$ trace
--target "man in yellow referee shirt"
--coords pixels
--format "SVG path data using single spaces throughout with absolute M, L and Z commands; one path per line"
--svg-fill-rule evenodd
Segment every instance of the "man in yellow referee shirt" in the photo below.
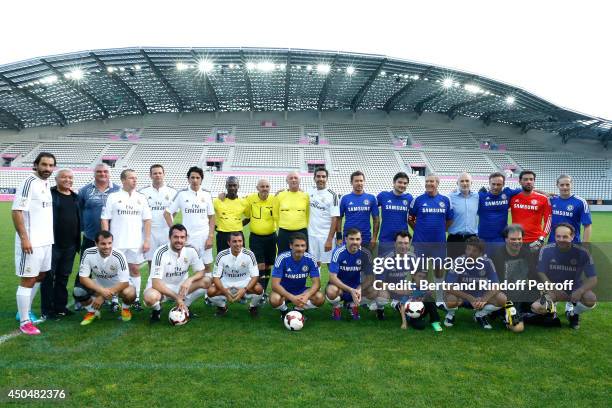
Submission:
M 234 176 L 229 176 L 226 181 L 226 194 L 224 199 L 215 198 L 213 202 L 216 220 L 216 237 L 217 253 L 230 247 L 228 242 L 231 232 L 243 232 L 243 227 L 249 220 L 243 220 L 243 215 L 245 211 L 247 204 L 245 200 L 238 197 L 238 192 L 239 184 L 238 179 Z
M 245 199 L 247 203 L 245 212 L 246 222 L 250 222 L 249 248 L 255 255 L 259 271 L 259 281 L 265 292 L 271 275 L 271 269 L 275 261 L 277 240 L 276 229 L 276 222 L 274 218 L 274 206 L 276 202 L 276 197 L 269 194 L 270 190 L 270 184 L 268 180 L 264 179 L 260 179 L 257 184 L 257 193 L 250 194 Z
M 278 232 L 278 253 L 290 250 L 289 244 L 291 235 L 296 232 L 301 232 L 308 237 L 307 229 L 309 218 L 309 198 L 308 194 L 300 190 L 300 178 L 297 172 L 290 172 L 286 178 L 288 189 L 280 192 L 277 196 L 277 202 L 275 208 L 274 215 L 277 220 L 279 229 Z

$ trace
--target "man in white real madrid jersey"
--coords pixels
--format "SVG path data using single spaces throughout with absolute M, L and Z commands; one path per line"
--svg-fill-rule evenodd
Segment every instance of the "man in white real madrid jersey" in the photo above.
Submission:
M 142 310 L 139 299 L 141 282 L 139 267 L 144 261 L 143 253 L 150 249 L 151 223 L 151 211 L 144 195 L 136 191 L 137 176 L 134 170 L 126 169 L 121 172 L 120 178 L 123 185 L 122 189 L 109 195 L 101 216 L 101 229 L 110 231 L 114 237 L 114 247 L 120 250 L 126 257 L 129 267 L 131 284 L 136 288 L 136 299 L 133 306 L 136 311 Z
M 230 248 L 217 253 L 213 275 L 213 287 L 207 292 L 212 303 L 217 306 L 217 316 L 222 316 L 226 314 L 227 310 L 226 302 L 234 303 L 243 299 L 250 299 L 250 313 L 252 317 L 256 317 L 258 312 L 257 308 L 263 294 L 263 287 L 258 283 L 259 273 L 258 266 L 255 254 L 244 247 L 244 238 L 242 232 L 230 232 L 228 243 Z
M 189 232 L 187 244 L 194 247 L 205 265 L 205 272 L 211 272 L 213 239 L 215 228 L 215 222 L 213 201 L 210 193 L 202 188 L 203 172 L 201 168 L 194 166 L 189 169 L 187 173 L 187 177 L 189 181 L 189 187 L 185 189 L 178 191 L 173 201 L 163 214 L 169 228 L 172 224 L 172 214 L 182 211 L 182 222 Z
M 20 279 L 20 283 L 17 289 L 16 298 L 21 332 L 30 335 L 38 335 L 41 331 L 33 325 L 38 321 L 31 311 L 32 302 L 41 283 L 44 279 L 46 272 L 51 269 L 52 246 L 54 242 L 52 198 L 48 179 L 51 175 L 56 164 L 55 158 L 51 153 L 41 152 L 34 161 L 34 173 L 30 175 L 21 183 L 16 192 L 12 206 L 12 218 L 16 232 L 15 243 L 15 260 L 16 274 Z
M 327 169 L 323 167 L 317 167 L 314 172 L 314 179 L 316 186 L 308 190 L 310 201 L 310 207 L 308 231 L 309 252 L 315 257 L 319 266 L 322 263 L 330 264 L 332 251 L 335 246 L 334 235 L 336 232 L 340 214 L 338 194 L 326 187 L 329 173 Z M 341 237 L 340 232 L 337 236 Z
M 176 194 L 176 190 L 166 185 L 164 181 L 165 171 L 161 164 L 155 164 L 150 167 L 150 176 L 152 184 L 138 191 L 145 196 L 152 213 L 151 234 L 151 240 L 150 249 L 143 255 L 148 263 L 150 271 L 153 254 L 156 249 L 168 242 L 168 238 L 169 228 L 165 220 L 164 215 L 165 210 L 172 202 Z
M 159 321 L 161 313 L 161 301 L 173 299 L 179 308 L 188 311 L 188 307 L 198 298 L 204 296 L 211 283 L 210 278 L 204 276 L 204 265 L 194 247 L 185 245 L 188 238 L 187 229 L 181 224 L 176 224 L 169 228 L 169 242 L 161 246 L 154 252 L 151 272 L 144 294 L 145 305 L 152 308 L 151 323 Z M 193 275 L 189 277 L 189 267 L 193 270 Z
M 107 300 L 111 300 L 115 295 L 122 299 L 121 319 L 125 322 L 130 321 L 132 316 L 129 306 L 136 298 L 136 289 L 129 284 L 129 276 L 127 259 L 121 251 L 113 248 L 113 235 L 109 231 L 101 230 L 97 235 L 95 240 L 96 246 L 85 250 L 81 261 L 79 273 L 79 284 L 74 289 L 74 296 L 85 308 L 87 312 L 81 323 L 82 326 L 91 324 L 95 319 L 100 318 L 100 307 Z

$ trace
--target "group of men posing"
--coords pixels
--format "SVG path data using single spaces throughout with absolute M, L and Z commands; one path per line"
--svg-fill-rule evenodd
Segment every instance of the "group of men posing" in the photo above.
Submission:
M 51 189 L 49 179 L 57 163 L 51 153 L 40 153 L 34 163 L 34 172 L 21 183 L 14 198 L 12 215 L 16 230 L 15 263 L 20 282 L 17 292 L 18 318 L 22 332 L 33 335 L 40 333 L 30 306 L 42 282 L 42 314 L 48 318 L 71 314 L 67 307 L 67 282 L 80 241 L 80 267 L 73 294 L 76 302 L 87 311 L 81 325 L 88 325 L 100 316 L 101 305 L 109 302 L 125 322 L 132 318 L 131 309 L 142 310 L 140 266 L 146 259 L 150 273 L 143 295 L 144 304 L 152 309 L 151 321 L 160 321 L 161 304 L 169 299 L 185 310 L 200 296 L 216 306 L 219 317 L 227 313 L 227 303 L 250 301 L 250 313 L 256 317 L 271 277 L 272 282 L 269 303 L 284 315 L 290 302 L 298 310 L 320 307 L 326 299 L 333 305 L 332 318 L 341 320 L 343 302 L 353 319 L 359 319 L 359 306 L 365 304 L 384 320 L 384 306 L 390 302 L 402 311 L 407 300 L 424 300 L 433 330 L 442 331 L 436 307 L 447 309 L 445 326 L 452 327 L 457 306 L 476 308 L 475 319 L 483 328 L 492 328 L 486 316 L 504 308 L 507 326 L 515 331 L 523 330 L 522 314 L 543 315 L 557 322 L 555 301 L 568 301 L 567 314 L 571 327 L 578 328 L 579 314 L 594 307 L 596 300 L 592 290 L 597 280 L 590 255 L 579 245 L 581 224 L 585 226 L 583 240 L 590 239 L 590 216 L 587 202 L 571 193 L 572 179 L 566 175 L 558 177 L 559 195 L 551 198 L 534 191 L 535 173 L 525 170 L 519 177 L 521 189 L 504 188 L 505 176 L 495 172 L 489 177 L 489 191 L 471 192 L 471 177 L 466 173 L 459 175 L 457 190 L 448 196 L 438 193 L 439 179 L 435 174 L 425 177 L 425 193 L 415 198 L 406 192 L 410 176 L 400 171 L 393 179 L 393 189 L 374 195 L 364 192 L 365 175 L 358 170 L 351 175 L 352 192 L 340 197 L 327 187 L 329 172 L 323 167 L 314 171 L 315 188 L 301 191 L 299 174 L 292 172 L 287 175 L 287 189 L 271 195 L 269 182 L 263 178 L 257 182 L 257 192 L 242 198 L 238 196 L 239 184 L 237 177 L 228 177 L 225 192 L 214 198 L 202 187 L 203 169 L 193 166 L 187 171 L 188 187 L 178 192 L 165 184 L 163 165 L 150 166 L 151 185 L 137 191 L 137 173 L 129 169 L 121 171 L 121 187 L 110 182 L 110 168 L 102 163 L 94 168 L 94 180 L 74 194 L 70 169 L 57 170 L 56 186 Z M 536 299 L 515 298 L 515 306 L 502 292 L 422 291 L 375 290 L 374 282 L 381 277 L 371 273 L 373 254 L 393 257 L 403 255 L 446 258 L 447 254 L 452 257 L 477 258 L 490 254 L 483 266 L 459 271 L 434 269 L 436 283 L 507 279 L 527 276 L 555 282 L 571 277 L 576 283 L 569 292 L 550 291 Z M 391 281 L 405 279 L 417 282 L 428 278 L 425 270 L 386 270 L 381 278 Z M 325 294 L 320 292 L 320 264 L 328 264 L 330 275 Z M 402 312 L 403 326 L 423 328 L 422 319 L 406 319 Z M 244 241 L 243 226 L 250 224 L 249 250 Z M 178 212 L 182 213 L 182 224 L 173 224 Z M 513 225 L 506 225 L 510 209 Z M 552 224 L 554 232 L 544 245 Z M 213 261 L 213 244 L 218 252 Z M 583 272 L 588 278 L 580 283 Z

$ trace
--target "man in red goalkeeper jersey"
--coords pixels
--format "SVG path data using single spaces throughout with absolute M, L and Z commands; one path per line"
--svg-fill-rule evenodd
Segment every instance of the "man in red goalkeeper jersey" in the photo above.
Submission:
M 525 232 L 523 242 L 529 245 L 530 249 L 535 252 L 541 247 L 550 231 L 551 226 L 552 210 L 548 197 L 533 190 L 536 176 L 533 171 L 525 170 L 520 173 L 519 177 L 519 181 L 523 191 L 510 199 L 510 206 L 512 217 L 512 223 L 519 224 L 524 228 Z

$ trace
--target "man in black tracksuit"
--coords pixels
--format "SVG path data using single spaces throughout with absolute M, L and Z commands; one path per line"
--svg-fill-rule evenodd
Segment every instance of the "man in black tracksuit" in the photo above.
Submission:
M 68 297 L 67 286 L 68 280 L 73 268 L 75 256 L 80 247 L 80 213 L 77 194 L 72 191 L 73 177 L 72 171 L 68 169 L 63 169 L 58 171 L 56 178 L 56 186 L 51 188 L 53 210 L 54 244 L 52 248 L 52 259 L 51 270 L 47 274 L 41 286 L 41 304 L 42 314 L 49 318 L 62 317 L 73 313 L 67 309 L 67 301 Z

